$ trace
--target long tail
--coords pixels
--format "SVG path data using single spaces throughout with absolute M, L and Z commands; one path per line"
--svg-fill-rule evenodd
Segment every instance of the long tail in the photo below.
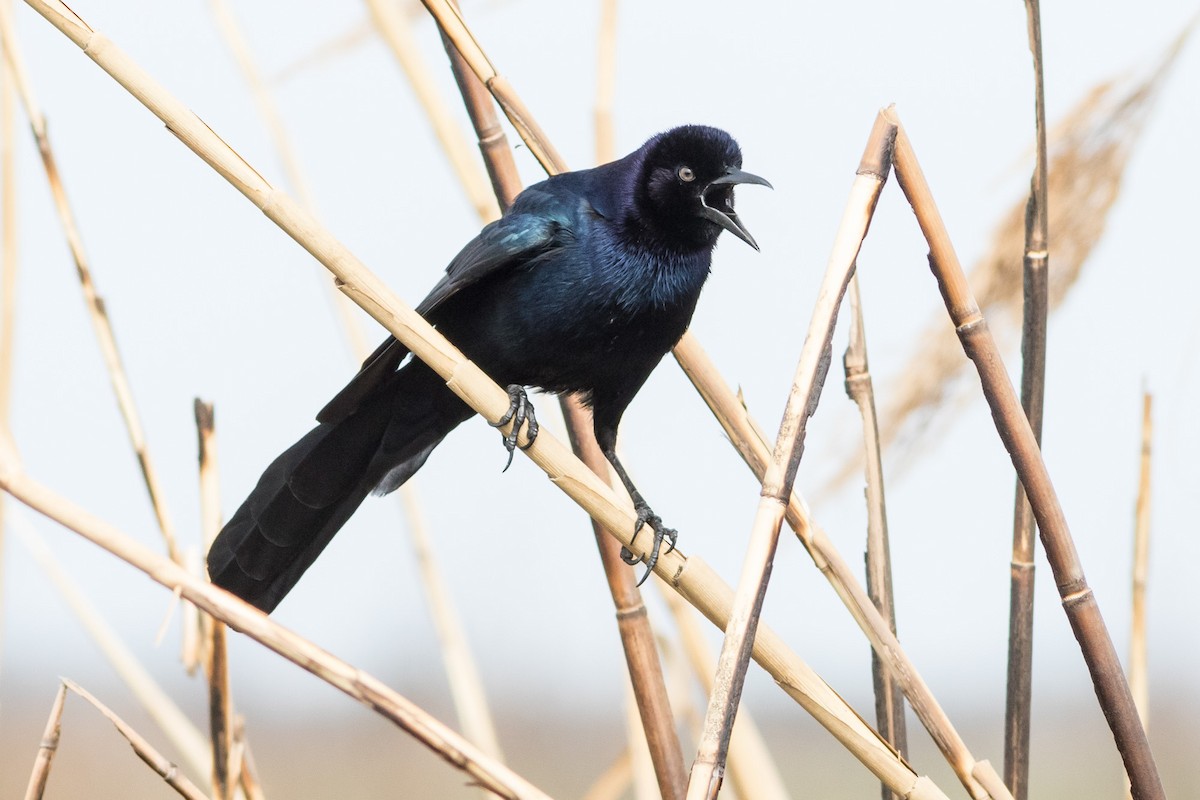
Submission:
M 260 478 L 258 484 L 218 535 L 207 556 L 210 580 L 269 613 L 282 600 L 370 492 L 389 493 L 414 474 L 449 431 L 470 416 L 470 410 L 421 364 L 415 363 L 400 371 L 344 418 L 320 424 L 273 461 Z

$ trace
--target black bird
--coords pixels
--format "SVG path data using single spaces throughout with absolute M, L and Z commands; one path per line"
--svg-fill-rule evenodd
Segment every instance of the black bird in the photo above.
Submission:
M 676 533 L 662 524 L 630 480 L 615 453 L 617 428 L 624 411 L 658 362 L 685 332 L 710 269 L 712 250 L 722 229 L 759 249 L 733 209 L 733 187 L 738 184 L 771 184 L 741 169 L 742 153 L 733 138 L 720 129 L 685 125 L 655 136 L 627 157 L 596 168 L 557 175 L 524 190 L 501 219 L 490 224 L 457 255 L 417 311 L 498 383 L 508 386 L 514 428 L 505 441 L 510 460 L 521 425 L 532 440 L 537 424 L 522 387 L 529 386 L 556 393 L 580 393 L 593 408 L 595 437 L 635 502 L 639 530 L 648 523 L 656 532 L 649 566 L 656 560 L 664 537 L 673 547 Z M 475 413 L 428 367 L 391 336 L 364 363 L 359 373 L 316 417 L 320 424 L 275 460 L 211 546 L 207 564 L 212 581 L 270 613 L 370 492 L 388 494 L 412 476 L 446 435 Z

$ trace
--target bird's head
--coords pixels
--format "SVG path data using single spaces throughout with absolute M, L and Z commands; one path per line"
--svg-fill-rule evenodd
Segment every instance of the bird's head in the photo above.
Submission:
M 661 238 L 687 248 L 712 248 L 722 229 L 729 231 L 757 250 L 758 246 L 734 210 L 734 186 L 740 184 L 757 184 L 772 187 L 765 179 L 742 170 L 742 154 L 736 141 L 725 131 L 707 126 L 689 125 L 675 128 L 652 138 L 643 147 L 644 156 L 636 190 L 636 200 L 640 217 L 652 226 Z

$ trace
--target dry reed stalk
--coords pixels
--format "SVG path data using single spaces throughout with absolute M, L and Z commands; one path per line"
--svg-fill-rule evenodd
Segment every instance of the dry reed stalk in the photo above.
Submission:
M 65 703 L 67 686 L 60 682 L 48 719 L 25 793 L 25 800 L 41 800 L 44 794 L 52 762 L 57 750 L 61 736 L 62 719 Z
M 21 502 L 52 519 L 142 571 L 159 584 L 179 593 L 211 616 L 254 639 L 395 723 L 451 764 L 503 798 L 531 798 L 543 800 L 548 796 L 467 742 L 464 738 L 379 681 L 275 622 L 253 606 L 199 578 L 29 478 L 17 468 L 10 453 L 0 452 L 0 485 Z
M 207 633 L 204 663 L 209 686 L 209 729 L 212 748 L 212 779 L 214 800 L 233 800 L 234 789 L 237 783 L 233 755 L 233 711 L 229 680 L 225 625 L 219 621 L 205 617 Z M 215 417 L 213 405 L 196 398 L 194 402 L 194 413 L 198 435 L 198 453 L 200 494 L 201 534 L 206 554 L 221 527 L 220 503 L 215 434 Z
M 1025 215 L 1023 266 L 1023 296 L 1021 404 L 1035 438 L 1041 445 L 1044 402 L 1049 279 L 1049 257 L 1047 193 L 1047 153 L 1042 48 L 1039 0 L 1026 0 L 1029 46 L 1032 55 L 1035 90 L 1035 163 Z M 1032 649 L 1035 565 L 1035 521 L 1022 483 L 1016 480 L 1011 566 L 1010 611 L 1006 695 L 1004 777 L 1016 800 L 1026 800 L 1028 793 L 1032 688 Z
M 18 271 L 17 230 L 17 191 L 15 165 L 15 121 L 16 115 L 15 82 L 11 70 L 5 59 L 0 69 L 0 436 L 7 436 L 10 427 L 12 382 L 14 359 L 17 278 Z M 5 541 L 5 500 L 0 496 L 0 577 L 4 574 L 6 548 Z M 0 656 L 3 652 L 5 610 L 4 605 L 4 593 L 0 590 Z M 11 17 L 11 0 L 0 0 Z
M 617 26 L 618 0 L 601 0 L 600 24 L 597 32 L 598 42 L 597 79 L 594 114 L 595 120 L 595 148 L 597 164 L 604 164 L 616 158 L 613 112 L 616 79 Z
M 479 671 L 442 574 L 436 563 L 417 493 L 410 485 L 411 481 L 401 487 L 402 504 L 414 550 L 429 602 L 430 611 L 438 637 L 452 697 L 462 730 L 467 739 L 496 760 L 503 761 L 503 756 Z
M 194 775 L 207 775 L 211 769 L 211 758 L 208 744 L 204 736 L 152 676 L 99 613 L 96 606 L 67 574 L 29 519 L 18 513 L 11 516 L 12 529 L 38 565 L 48 576 L 88 634 L 123 681 L 181 756 L 184 764 Z
M 1132 609 L 1129 672 L 1131 689 L 1143 727 L 1149 729 L 1149 710 L 1145 599 L 1149 561 L 1151 472 L 1151 461 L 1153 437 L 1152 414 L 1152 395 L 1144 391 L 1139 481 L 1135 518 L 1134 554 L 1132 576 Z
M 113 330 L 104 304 L 96 289 L 73 212 L 68 202 L 48 135 L 46 121 L 32 92 L 15 37 L 12 11 L 5 3 L 0 3 L 0 46 L 10 67 L 39 151 L 52 197 L 75 265 L 86 305 L 131 443 L 140 466 L 157 522 L 170 556 L 179 565 L 183 560 L 167 510 L 156 470 L 153 465 L 129 381 L 119 354 Z
M 619 800 L 625 796 L 626 791 L 632 780 L 632 760 L 628 746 L 617 757 L 596 779 L 582 796 L 582 800 Z
M 1048 278 L 1048 301 L 1051 311 L 1061 304 L 1075 284 L 1091 252 L 1104 233 L 1109 212 L 1120 193 L 1126 167 L 1161 89 L 1184 44 L 1196 28 L 1197 19 L 1190 21 L 1150 68 L 1124 80 L 1106 80 L 1094 86 L 1049 132 L 1048 188 L 1048 227 L 1055 232 L 1055 270 Z M 967 367 L 958 344 L 939 316 L 917 340 L 923 343 L 899 372 L 904 378 L 898 383 L 880 417 L 884 446 L 900 445 L 908 458 L 919 451 L 935 420 L 939 427 L 952 417 L 946 407 Z M 1026 201 L 1024 197 L 1004 214 L 995 228 L 988 252 L 976 262 L 969 276 L 981 309 L 992 318 L 997 336 L 1011 342 L 1023 304 L 1023 256 L 1025 249 Z M 857 461 L 847 462 L 830 482 L 831 487 L 858 471 Z
M 686 783 L 686 773 L 676 724 L 666 687 L 654 634 L 639 590 L 627 566 L 620 557 L 620 546 L 593 518 L 592 526 L 615 608 L 619 632 L 635 699 L 661 796 L 665 800 L 683 800 Z M 521 190 L 521 184 L 507 139 L 497 120 L 491 96 L 443 30 L 443 38 L 453 71 L 476 132 L 498 201 L 505 209 Z M 562 397 L 560 404 L 573 452 L 601 479 L 611 484 L 610 466 L 594 439 L 591 415 L 576 398 Z
M 496 199 L 481 175 L 468 143 L 460 131 L 447 106 L 436 89 L 430 69 L 419 56 L 420 51 L 411 30 L 411 24 L 393 0 L 366 0 L 373 21 L 410 83 L 448 158 L 455 173 L 480 217 L 487 220 L 496 218 L 499 214 Z
M 728 771 L 729 781 L 738 797 L 744 800 L 786 800 L 790 797 L 774 760 L 770 754 L 763 737 L 749 712 L 742 708 L 733 727 L 729 750 Z M 674 619 L 687 660 L 705 695 L 711 695 L 717 662 L 690 608 L 677 594 L 663 591 L 662 595 Z
M 990 785 L 1003 786 L 987 761 L 976 761 L 968 750 L 888 627 L 822 530 L 811 524 L 804 502 L 794 497 L 788 508 L 788 521 L 880 654 L 886 657 L 915 711 L 949 761 L 968 774 L 967 781 L 973 782 L 981 777 Z M 687 331 L 673 350 L 675 357 L 712 410 L 747 463 L 761 481 L 770 457 L 762 435 L 693 336 Z M 455 43 L 472 48 L 468 64 L 485 71 L 476 74 L 498 98 L 504 92 L 507 106 L 525 108 L 507 82 L 496 83 L 494 69 L 472 36 L 466 31 Z M 546 170 L 552 174 L 562 166 L 550 159 L 551 147 L 534 139 L 529 124 L 517 129 Z M 677 580 L 672 585 L 715 624 L 723 627 L 723 622 L 699 604 Z M 458 25 L 466 27 L 459 16 Z
M 858 276 L 857 272 L 850 281 L 849 300 L 851 319 L 849 327 L 849 342 L 843 358 L 846 392 L 859 409 L 863 424 L 868 522 L 866 550 L 866 583 L 870 599 L 895 635 L 896 626 L 881 451 L 872 380 L 869 368 Z M 876 708 L 877 729 L 907 759 L 907 738 L 902 690 L 897 682 L 891 678 L 878 654 L 872 648 L 872 674 Z M 882 800 L 902 800 L 884 787 Z
M 211 0 L 211 5 L 218 27 L 237 63 L 250 90 L 285 172 L 286 180 L 307 210 L 316 217 L 316 205 L 307 180 L 299 166 L 294 147 L 283 123 L 281 114 L 263 80 L 247 43 L 226 0 Z M 349 300 L 334 288 L 324 275 L 317 272 L 317 276 L 347 334 L 353 354 L 357 355 L 371 352 L 356 318 L 357 310 Z
M 762 491 L 721 652 L 696 758 L 692 765 L 688 787 L 688 800 L 717 797 L 721 786 L 732 726 L 737 712 L 749 658 L 783 522 L 804 447 L 808 418 L 815 412 L 829 367 L 831 342 L 841 302 L 889 170 L 889 154 L 895 130 L 880 116 L 872 129 L 854 181 L 816 301 L 770 463 L 762 481 Z
M 1100 703 L 1126 767 L 1136 800 L 1162 800 L 1165 796 L 1147 739 L 1136 713 L 1128 685 L 1092 589 L 1088 585 L 1068 527 L 1035 438 L 1017 398 L 987 324 L 975 300 L 907 136 L 893 110 L 886 113 L 898 127 L 893 163 L 898 179 L 930 247 L 929 261 L 965 352 L 975 366 L 998 431 L 1028 495 L 1065 610 L 1088 667 Z
M 966 785 L 979 780 L 1000 784 L 987 761 L 976 761 L 892 631 L 855 576 L 854 572 L 810 514 L 804 500 L 794 493 L 789 501 L 786 519 L 818 568 L 825 576 L 901 687 L 912 708 L 942 753 Z M 740 400 L 723 380 L 715 367 L 691 334 L 685 334 L 674 350 L 677 360 L 725 430 L 731 442 L 761 482 L 771 457 L 765 437 Z M 994 796 L 1005 797 L 1007 792 Z
M 497 420 L 509 409 L 508 395 L 389 290 L 291 198 L 271 186 L 207 126 L 138 67 L 124 52 L 57 0 L 25 0 L 153 112 L 180 139 L 338 277 L 342 289 L 411 351 L 446 379 L 448 387 L 491 422 Z M 918 776 L 839 696 L 765 626 L 756 640 L 755 657 L 782 687 L 876 775 L 912 800 L 945 796 L 927 776 Z M 647 556 L 644 547 L 630 541 L 636 517 L 620 504 L 612 491 L 545 430 L 525 452 L 562 489 L 642 559 Z M 655 571 L 721 628 L 728 620 L 732 592 L 699 557 L 686 558 L 678 549 L 660 558 Z M 46 490 L 17 472 L 11 456 L 2 460 L 0 480 L 13 495 L 49 510 L 54 504 Z M 371 705 L 386 688 L 372 680 L 366 688 L 338 673 L 330 673 L 339 687 Z M 415 723 L 415 717 L 394 710 L 395 718 L 426 736 L 428 728 Z M 291 652 L 299 637 L 271 636 L 280 651 Z M 263 620 L 250 614 L 254 631 L 266 637 Z M 192 581 L 183 570 L 170 573 L 171 586 L 178 585 L 177 576 Z M 156 563 L 153 573 L 161 575 L 162 566 Z M 186 595 L 200 587 L 189 585 Z
M 139 758 L 150 767 L 170 786 L 181 796 L 193 800 L 206 800 L 205 795 L 180 771 L 178 767 L 163 756 L 145 739 L 114 712 L 90 693 L 73 681 L 62 677 L 62 683 L 68 688 L 93 706 L 116 727 L 117 731 L 126 739 Z
M 244 721 L 240 716 L 235 719 L 234 731 L 235 745 L 238 754 L 239 772 L 239 785 L 247 800 L 265 800 L 265 796 L 257 778 L 258 772 L 249 743 L 245 735 Z
M 624 710 L 626 740 L 631 759 L 631 800 L 660 800 L 661 795 L 658 791 L 658 782 L 655 764 L 652 758 L 646 735 L 646 726 L 641 722 L 640 709 L 634 696 L 631 684 L 627 683 Z

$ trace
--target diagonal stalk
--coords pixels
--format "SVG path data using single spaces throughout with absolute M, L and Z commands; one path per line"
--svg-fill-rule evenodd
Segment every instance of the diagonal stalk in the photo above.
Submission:
M 893 162 L 898 179 L 930 247 L 929 261 L 965 352 L 975 366 L 999 434 L 1013 462 L 1031 504 L 1062 603 L 1090 673 L 1099 702 L 1113 735 L 1132 784 L 1134 800 L 1166 800 L 1161 780 L 1132 699 L 1128 685 L 1094 593 L 1087 582 L 1065 518 L 1033 432 L 1016 396 L 995 342 L 973 296 L 903 126 L 899 126 Z M 891 110 L 885 112 L 899 125 L 899 120 Z

